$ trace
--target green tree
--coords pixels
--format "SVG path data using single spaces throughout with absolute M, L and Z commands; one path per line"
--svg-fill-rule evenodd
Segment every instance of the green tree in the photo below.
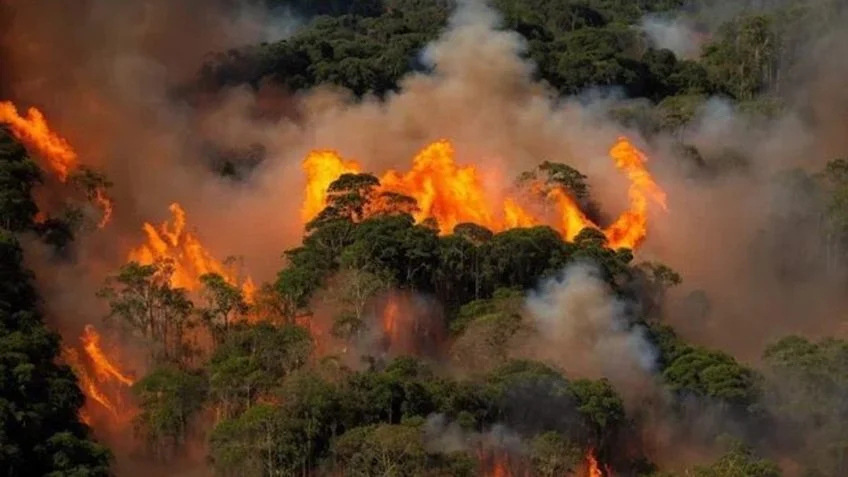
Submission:
M 136 262 L 131 262 L 121 267 L 117 274 L 107 279 L 106 284 L 97 295 L 108 301 L 110 311 L 106 321 L 135 334 L 150 343 L 149 362 L 154 363 L 169 362 L 182 363 L 194 352 L 186 338 L 186 332 L 194 326 L 193 315 L 193 305 L 184 289 L 172 287 L 170 283 L 173 272 L 173 264 L 166 260 L 149 265 L 141 265 Z
M 201 275 L 200 280 L 202 286 L 201 293 L 206 305 L 198 309 L 202 321 L 207 326 L 215 344 L 220 345 L 226 338 L 231 328 L 237 320 L 242 319 L 248 311 L 249 307 L 240 288 L 229 283 L 221 275 L 212 273 Z
M 32 221 L 38 209 L 31 195 L 33 188 L 41 182 L 41 172 L 37 165 L 26 156 L 26 152 L 9 134 L 4 128 L 0 125 L 0 220 L 0 227 L 7 230 L 16 231 L 21 231 L 32 226 Z
M 183 370 L 171 365 L 166 365 L 155 369 L 133 385 L 133 391 L 138 400 L 140 411 L 134 421 L 136 430 L 147 442 L 150 450 L 155 458 L 165 461 L 175 456 L 189 437 L 191 420 L 194 415 L 201 410 L 207 394 L 206 379 L 199 373 Z
M 38 475 L 62 476 L 69 475 L 108 476 L 111 457 L 107 449 L 91 440 L 87 427 L 79 422 L 77 414 L 84 401 L 84 397 L 70 368 L 56 363 L 59 352 L 59 337 L 44 326 L 38 310 L 38 297 L 32 285 L 32 274 L 23 268 L 23 253 L 16 239 L 8 232 L 0 230 L 0 473 L 11 476 Z
M 583 455 L 581 449 L 558 433 L 554 432 L 547 432 L 534 438 L 530 444 L 530 458 L 533 469 L 533 474 L 542 477 L 554 477 L 571 474 L 576 471 L 582 461 Z
M 312 350 L 312 340 L 307 330 L 294 325 L 275 326 L 268 323 L 261 323 L 254 325 L 242 325 L 231 331 L 226 338 L 215 350 L 207 366 L 211 398 L 219 418 L 229 418 L 255 404 L 260 398 L 269 396 L 274 389 L 280 386 L 287 375 L 304 365 Z
M 736 440 L 729 444 L 729 450 L 712 465 L 696 467 L 693 472 L 694 477 L 778 477 L 782 475 L 777 465 L 773 462 L 757 457 L 751 449 Z

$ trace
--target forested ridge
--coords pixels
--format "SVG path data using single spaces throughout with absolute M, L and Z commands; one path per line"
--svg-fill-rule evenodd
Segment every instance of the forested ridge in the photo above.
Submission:
M 12 126 L 0 132 L 0 473 L 5 475 L 96 476 L 102 475 L 357 476 L 823 477 L 848 475 L 848 431 L 843 424 L 848 408 L 848 343 L 835 330 L 827 337 L 790 333 L 770 341 L 756 360 L 687 339 L 672 323 L 709 333 L 710 295 L 697 289 L 672 303 L 669 298 L 688 278 L 662 263 L 661 251 L 643 259 L 638 247 L 613 249 L 602 229 L 588 227 L 569 238 L 554 226 L 535 224 L 496 230 L 465 221 L 443 234 L 436 219 L 417 220 L 420 205 L 413 196 L 385 191 L 377 173 L 343 171 L 327 184 L 322 210 L 303 224 L 302 241 L 279 251 L 285 264 L 270 281 L 256 285 L 227 275 L 239 261 L 204 270 L 193 290 L 174 261 L 134 259 L 110 268 L 91 300 L 104 311 L 102 335 L 129 337 L 141 374 L 106 371 L 123 380 L 112 428 L 83 410 L 85 401 L 103 403 L 72 370 L 61 326 L 53 330 L 32 272 L 52 273 L 24 250 L 49 251 L 49 264 L 81 262 L 84 236 L 100 233 L 86 212 L 112 185 L 105 174 L 83 167 L 60 185 L 74 194 L 59 211 L 37 191 L 58 186 Z M 810 40 L 838 31 L 843 12 L 839 2 L 742 2 L 651 0 L 492 0 L 501 28 L 521 35 L 533 78 L 553 96 L 588 102 L 602 96 L 597 113 L 608 122 L 670 152 L 676 172 L 698 185 L 762 175 L 751 152 L 734 143 L 704 146 L 687 133 L 699 127 L 703 111 L 720 101 L 728 114 L 764 130 L 798 104 L 798 87 L 810 73 Z M 445 0 L 270 0 L 262 5 L 268 15 L 296 17 L 299 23 L 288 38 L 209 53 L 193 79 L 169 86 L 168 98 L 186 108 L 207 109 L 227 91 L 268 91 L 294 99 L 327 85 L 351 91 L 345 101 L 381 101 L 401 93 L 408 74 L 433 69 L 421 52 L 449 27 L 456 2 Z M 788 287 L 826 276 L 830 287 L 843 290 L 848 247 L 848 160 L 837 157 L 822 165 L 781 168 L 766 179 L 791 206 L 763 208 L 750 258 L 763 266 L 757 271 Z M 613 221 L 584 172 L 553 156 L 528 165 L 513 179 L 537 197 L 563 190 L 595 224 Z M 216 150 L 205 166 L 226 183 L 245 187 L 270 159 L 262 146 L 243 154 Z M 691 33 L 689 53 L 663 48 L 647 21 L 663 22 Z M 559 323 L 583 314 L 586 320 L 570 328 Z M 173 208 L 180 238 L 186 220 Z M 248 231 L 243 239 L 246 254 L 252 239 Z

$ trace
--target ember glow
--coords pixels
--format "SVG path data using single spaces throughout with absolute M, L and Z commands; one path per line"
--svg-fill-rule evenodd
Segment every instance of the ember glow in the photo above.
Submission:
M 62 350 L 62 356 L 64 360 L 74 371 L 78 378 L 80 386 L 87 398 L 87 405 L 81 411 L 81 416 L 90 423 L 96 408 L 107 411 L 113 418 L 121 418 L 126 416 L 128 412 L 125 403 L 124 394 L 129 387 L 133 385 L 134 380 L 126 371 L 122 371 L 116 360 L 108 355 L 101 345 L 101 337 L 94 327 L 87 324 L 80 339 L 81 345 L 79 352 L 76 348 L 66 347 Z M 96 406 L 91 405 L 96 402 Z
M 431 218 L 435 220 L 441 234 L 450 234 L 459 223 L 472 222 L 497 232 L 514 228 L 548 224 L 555 228 L 568 240 L 573 240 L 583 228 L 602 229 L 586 216 L 569 192 L 561 187 L 551 189 L 543 196 L 556 210 L 557 219 L 534 215 L 515 197 L 508 195 L 497 202 L 487 196 L 476 167 L 472 165 L 461 166 L 456 163 L 454 148 L 448 140 L 440 140 L 428 145 L 413 159 L 411 169 L 402 173 L 391 169 L 379 177 L 380 184 L 376 194 L 391 193 L 405 195 L 416 200 L 418 208 L 412 215 L 418 223 Z M 654 181 L 645 167 L 646 156 L 626 138 L 620 137 L 609 152 L 617 168 L 626 174 L 631 184 L 628 191 L 629 209 L 603 231 L 611 248 L 635 248 L 643 241 L 647 233 L 648 201 L 652 200 L 665 208 L 665 193 Z M 304 202 L 301 211 L 303 221 L 307 222 L 316 217 L 327 204 L 329 185 L 343 174 L 361 172 L 363 167 L 357 162 L 344 159 L 331 149 L 311 152 L 304 161 L 303 168 L 307 179 Z M 379 201 L 375 211 L 380 212 Z
M 67 140 L 51 130 L 42 112 L 35 108 L 29 108 L 25 117 L 19 115 L 16 107 L 11 102 L 0 102 L 0 123 L 8 124 L 10 132 L 30 150 L 44 160 L 49 168 L 54 171 L 58 178 L 63 183 L 67 182 L 70 173 L 80 165 L 77 154 Z M 113 206 L 111 200 L 103 188 L 97 188 L 92 199 L 103 211 L 103 215 L 98 224 L 98 228 L 103 228 L 110 220 Z
M 129 260 L 145 265 L 150 265 L 160 261 L 170 261 L 174 267 L 170 285 L 191 290 L 200 289 L 200 276 L 209 273 L 215 273 L 221 276 L 232 285 L 240 287 L 246 299 L 252 302 L 255 292 L 255 287 L 249 276 L 242 281 L 238 275 L 237 271 L 214 258 L 201 243 L 197 236 L 187 229 L 186 213 L 178 203 L 172 203 L 169 209 L 173 217 L 172 223 L 165 221 L 157 227 L 149 223 L 144 224 L 143 229 L 147 237 L 147 242 L 132 250 L 129 255 Z

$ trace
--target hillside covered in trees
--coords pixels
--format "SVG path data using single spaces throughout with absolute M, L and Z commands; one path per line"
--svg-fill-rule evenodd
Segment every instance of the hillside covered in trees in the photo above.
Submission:
M 843 315 L 848 272 L 848 176 L 843 57 L 848 47 L 841 1 L 751 2 L 648 0 L 293 0 L 189 2 L 38 2 L 2 5 L 4 78 L 0 118 L 0 471 L 5 475 L 95 476 L 122 475 L 325 476 L 833 477 L 847 475 L 848 348 Z

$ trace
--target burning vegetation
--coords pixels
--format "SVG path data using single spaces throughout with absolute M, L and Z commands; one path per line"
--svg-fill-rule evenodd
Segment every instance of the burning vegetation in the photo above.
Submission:
M 318 2 L 305 12 L 321 16 L 289 40 L 265 41 L 281 28 L 245 27 L 268 17 L 246 9 L 232 25 L 228 7 L 204 16 L 198 4 L 154 0 L 105 31 L 119 37 L 71 76 L 37 70 L 57 62 L 40 36 L 76 28 L 121 6 L 102 0 L 62 7 L 70 26 L 20 27 L 44 4 L 36 0 L 15 5 L 12 35 L 27 47 L 13 51 L 18 67 L 29 65 L 39 75 L 13 96 L 40 109 L 0 101 L 0 370 L 0 475 L 210 474 L 223 476 L 562 477 L 726 477 L 839 476 L 847 472 L 844 394 L 848 391 L 848 343 L 835 337 L 816 342 L 794 335 L 770 342 L 755 369 L 725 352 L 688 342 L 671 327 L 682 320 L 700 339 L 714 332 L 716 309 L 703 289 L 677 294 L 683 277 L 659 261 L 672 256 L 683 266 L 699 257 L 685 223 L 719 235 L 753 221 L 762 231 L 731 268 L 738 273 L 751 253 L 775 290 L 809 282 L 843 290 L 848 253 L 848 160 L 831 161 L 816 174 L 794 169 L 779 178 L 791 201 L 771 217 L 749 220 L 715 233 L 693 206 L 718 215 L 719 191 L 759 153 L 746 135 L 739 161 L 682 142 L 722 143 L 698 129 L 715 105 L 688 106 L 709 94 L 755 102 L 761 92 L 735 76 L 781 77 L 775 69 L 797 50 L 775 46 L 795 13 L 735 20 L 717 30 L 700 59 L 682 60 L 655 44 L 652 22 L 642 20 L 640 37 L 621 27 L 670 2 L 644 2 L 630 11 L 612 2 L 536 2 L 531 11 L 505 0 L 494 2 L 529 41 L 502 27 L 487 2 Z M 262 36 L 259 45 L 211 57 L 198 74 L 182 72 L 190 51 L 211 38 L 240 46 Z M 604 97 L 597 105 L 557 98 L 623 80 L 626 94 L 644 96 L 644 104 Z M 793 251 L 794 238 L 778 243 L 783 260 L 758 245 L 766 235 L 804 235 L 815 250 Z M 76 31 L 69 53 L 111 40 Z M 737 310 L 760 310 L 734 289 L 722 298 L 745 301 Z M 74 135 L 63 121 L 80 121 L 95 132 Z M 344 82 L 354 95 L 308 86 Z M 41 303 L 24 259 L 34 267 L 46 306 Z M 202 17 L 216 26 L 209 38 L 193 23 Z M 771 117 L 756 124 L 764 137 L 775 128 Z M 183 31 L 198 31 L 197 42 L 179 42 Z M 68 79 L 68 104 L 55 103 Z M 503 156 L 491 161 L 476 151 L 494 151 Z M 249 260 L 225 258 L 229 251 L 245 253 Z M 43 329 L 44 322 L 63 336 L 60 341 Z M 409 161 L 391 154 L 418 150 Z M 445 4 L 459 3 L 451 21 Z M 772 47 L 787 57 L 767 59 Z M 159 73 L 144 75 L 149 59 Z M 400 71 L 419 61 L 426 67 Z
M 517 185 L 521 190 L 515 196 L 507 195 L 498 203 L 486 194 L 475 165 L 460 166 L 456 163 L 454 147 L 446 140 L 439 140 L 427 146 L 413 159 L 411 169 L 404 173 L 390 170 L 370 182 L 361 175 L 355 184 L 353 177 L 362 172 L 358 162 L 344 159 L 335 151 L 321 150 L 310 153 L 302 164 L 307 178 L 306 192 L 301 215 L 308 222 L 316 218 L 329 205 L 328 195 L 339 202 L 352 200 L 350 186 L 368 188 L 368 202 L 356 215 L 357 220 L 381 214 L 403 212 L 410 213 L 418 224 L 432 219 L 441 234 L 450 234 L 459 223 L 474 223 L 495 232 L 516 228 L 548 224 L 556 228 L 566 240 L 573 240 L 584 228 L 602 229 L 591 221 L 576 202 L 575 191 L 570 188 L 578 185 L 583 192 L 582 174 L 564 165 L 546 163 L 543 171 L 548 177 L 544 181 L 535 174 L 525 174 Z M 611 248 L 636 248 L 646 237 L 649 199 L 666 208 L 665 194 L 645 168 L 646 156 L 625 137 L 620 137 L 609 152 L 616 166 L 626 174 L 631 183 L 628 193 L 630 208 L 602 230 Z M 555 209 L 553 213 L 544 213 L 547 204 Z

